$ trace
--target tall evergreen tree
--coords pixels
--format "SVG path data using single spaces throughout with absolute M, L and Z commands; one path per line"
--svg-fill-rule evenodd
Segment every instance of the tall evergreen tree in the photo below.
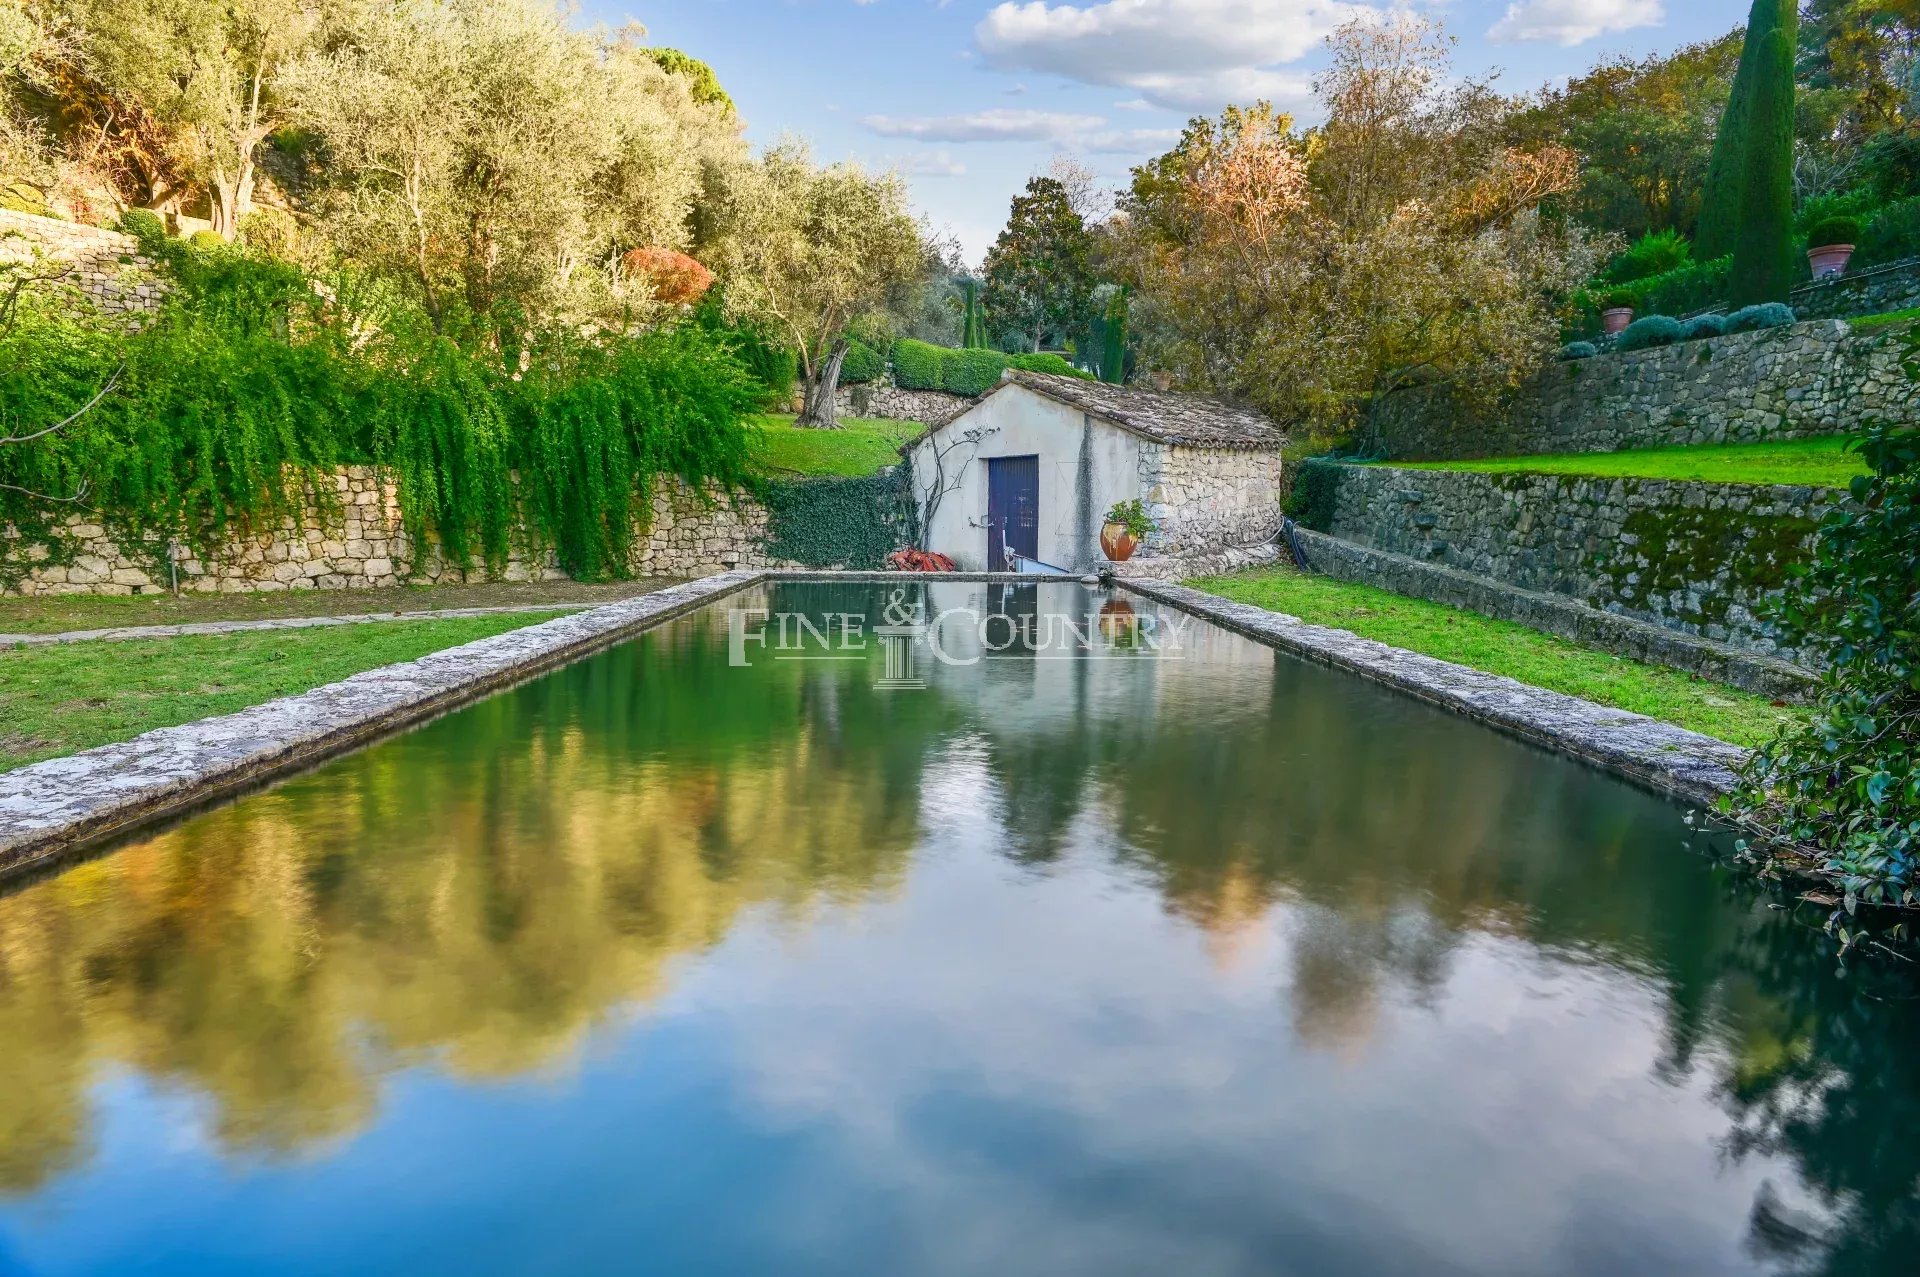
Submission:
M 1782 7 L 1781 21 L 1768 29 L 1749 28 L 1748 46 L 1755 51 L 1751 91 L 1748 96 L 1740 199 L 1733 247 L 1734 259 L 1730 301 L 1736 305 L 1787 300 L 1798 273 L 1794 259 L 1792 167 L 1795 129 L 1794 80 L 1797 11 L 1790 3 Z
M 1715 139 L 1704 184 L 1700 216 L 1694 242 L 1694 258 L 1705 262 L 1733 253 L 1745 199 L 1744 190 L 1749 168 L 1747 154 L 1756 78 L 1763 73 L 1757 64 L 1767 31 L 1786 30 L 1790 52 L 1797 15 L 1797 0 L 1753 0 L 1739 66 Z M 1788 97 L 1790 114 L 1792 60 L 1788 63 Z

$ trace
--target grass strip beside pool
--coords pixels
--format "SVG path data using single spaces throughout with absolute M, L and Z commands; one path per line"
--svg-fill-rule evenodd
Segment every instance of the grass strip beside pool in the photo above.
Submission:
M 1761 697 L 1673 670 L 1614 656 L 1520 625 L 1358 584 L 1277 568 L 1200 579 L 1185 583 L 1224 598 L 1296 616 L 1309 623 L 1347 630 L 1366 638 L 1609 706 L 1638 713 L 1749 748 L 1768 740 L 1782 723 L 1802 717 L 1807 711 L 1777 705 Z
M 1845 488 L 1854 477 L 1870 473 L 1859 453 L 1847 450 L 1853 436 L 1836 435 L 1762 443 L 1638 449 L 1601 453 L 1562 454 L 1452 461 L 1384 463 L 1399 468 L 1495 473 L 1540 473 L 1612 478 L 1624 477 L 1749 484 L 1773 484 Z
M 151 730 L 227 713 L 344 679 L 354 674 L 544 621 L 557 614 L 524 613 L 433 621 L 176 638 L 0 651 L 0 771 L 130 738 Z
M 752 445 L 755 464 L 770 475 L 838 476 L 855 477 L 873 474 L 900 461 L 899 446 L 925 429 L 919 421 L 841 417 L 838 430 L 795 427 L 793 416 L 766 416 L 757 418 L 758 430 Z

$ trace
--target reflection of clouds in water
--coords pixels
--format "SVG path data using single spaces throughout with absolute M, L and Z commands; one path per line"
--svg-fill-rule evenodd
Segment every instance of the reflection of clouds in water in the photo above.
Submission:
M 1472 935 L 1455 944 L 1439 987 L 1420 995 L 1384 974 L 1349 1006 L 1338 995 L 1342 971 L 1368 964 L 1365 936 L 1349 962 L 1333 915 L 1289 904 L 1265 919 L 1275 943 L 1223 973 L 1199 931 L 1168 915 L 1148 892 L 1116 888 L 1083 826 L 1069 855 L 1046 877 L 1018 875 L 985 859 L 949 859 L 924 873 L 875 926 L 817 936 L 804 969 L 777 961 L 764 938 L 740 932 L 697 979 L 709 1007 L 752 1006 L 737 1045 L 751 1121 L 830 1135 L 853 1173 L 791 1184 L 778 1223 L 830 1252 L 846 1219 L 897 1212 L 895 1234 L 927 1248 L 899 1260 L 918 1271 L 1273 1273 L 1293 1254 L 1303 1271 L 1607 1272 L 1648 1269 L 1649 1247 L 1664 1238 L 1676 1267 L 1699 1273 L 1743 1271 L 1744 1214 L 1763 1180 L 1792 1183 L 1791 1167 L 1762 1159 L 1722 1167 L 1711 1152 L 1726 1125 L 1706 1086 L 1653 1081 L 1663 1016 L 1657 989 L 1597 968 L 1572 965 L 1507 938 Z

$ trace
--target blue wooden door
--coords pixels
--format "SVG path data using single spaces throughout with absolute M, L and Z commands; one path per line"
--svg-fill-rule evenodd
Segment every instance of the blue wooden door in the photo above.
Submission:
M 988 458 L 988 542 L 987 565 L 989 570 L 1006 570 L 1010 565 L 1010 554 L 1038 560 L 1038 457 L 1028 456 Z

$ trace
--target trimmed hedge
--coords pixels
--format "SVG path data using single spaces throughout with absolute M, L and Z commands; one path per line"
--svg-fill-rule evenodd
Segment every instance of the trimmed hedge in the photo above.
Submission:
M 1048 352 L 1007 355 L 986 348 L 946 348 L 911 339 L 895 341 L 892 351 L 895 384 L 905 389 L 938 390 L 965 396 L 979 396 L 996 385 L 1007 367 L 1092 380 L 1094 375 L 1076 368 L 1059 355 Z
M 760 495 L 769 512 L 766 548 L 771 558 L 818 568 L 841 567 L 857 570 L 879 570 L 891 552 L 917 540 L 917 509 L 906 464 L 896 465 L 869 476 L 825 476 L 768 481 Z
M 1783 303 L 1767 302 L 1742 308 L 1728 317 L 1726 328 L 1727 333 L 1741 333 L 1773 328 L 1790 326 L 1796 322 L 1796 316 L 1791 307 Z
M 854 340 L 849 342 L 848 349 L 842 364 L 839 383 L 845 385 L 869 383 L 886 376 L 886 359 L 876 350 L 862 341 Z
M 1634 320 L 1617 338 L 1616 349 L 1623 352 L 1669 346 L 1684 339 L 1684 327 L 1679 321 L 1664 315 L 1650 315 Z
M 902 388 L 917 390 L 941 390 L 945 388 L 943 375 L 946 352 L 944 348 L 914 339 L 902 339 L 895 342 L 891 350 L 895 384 Z

